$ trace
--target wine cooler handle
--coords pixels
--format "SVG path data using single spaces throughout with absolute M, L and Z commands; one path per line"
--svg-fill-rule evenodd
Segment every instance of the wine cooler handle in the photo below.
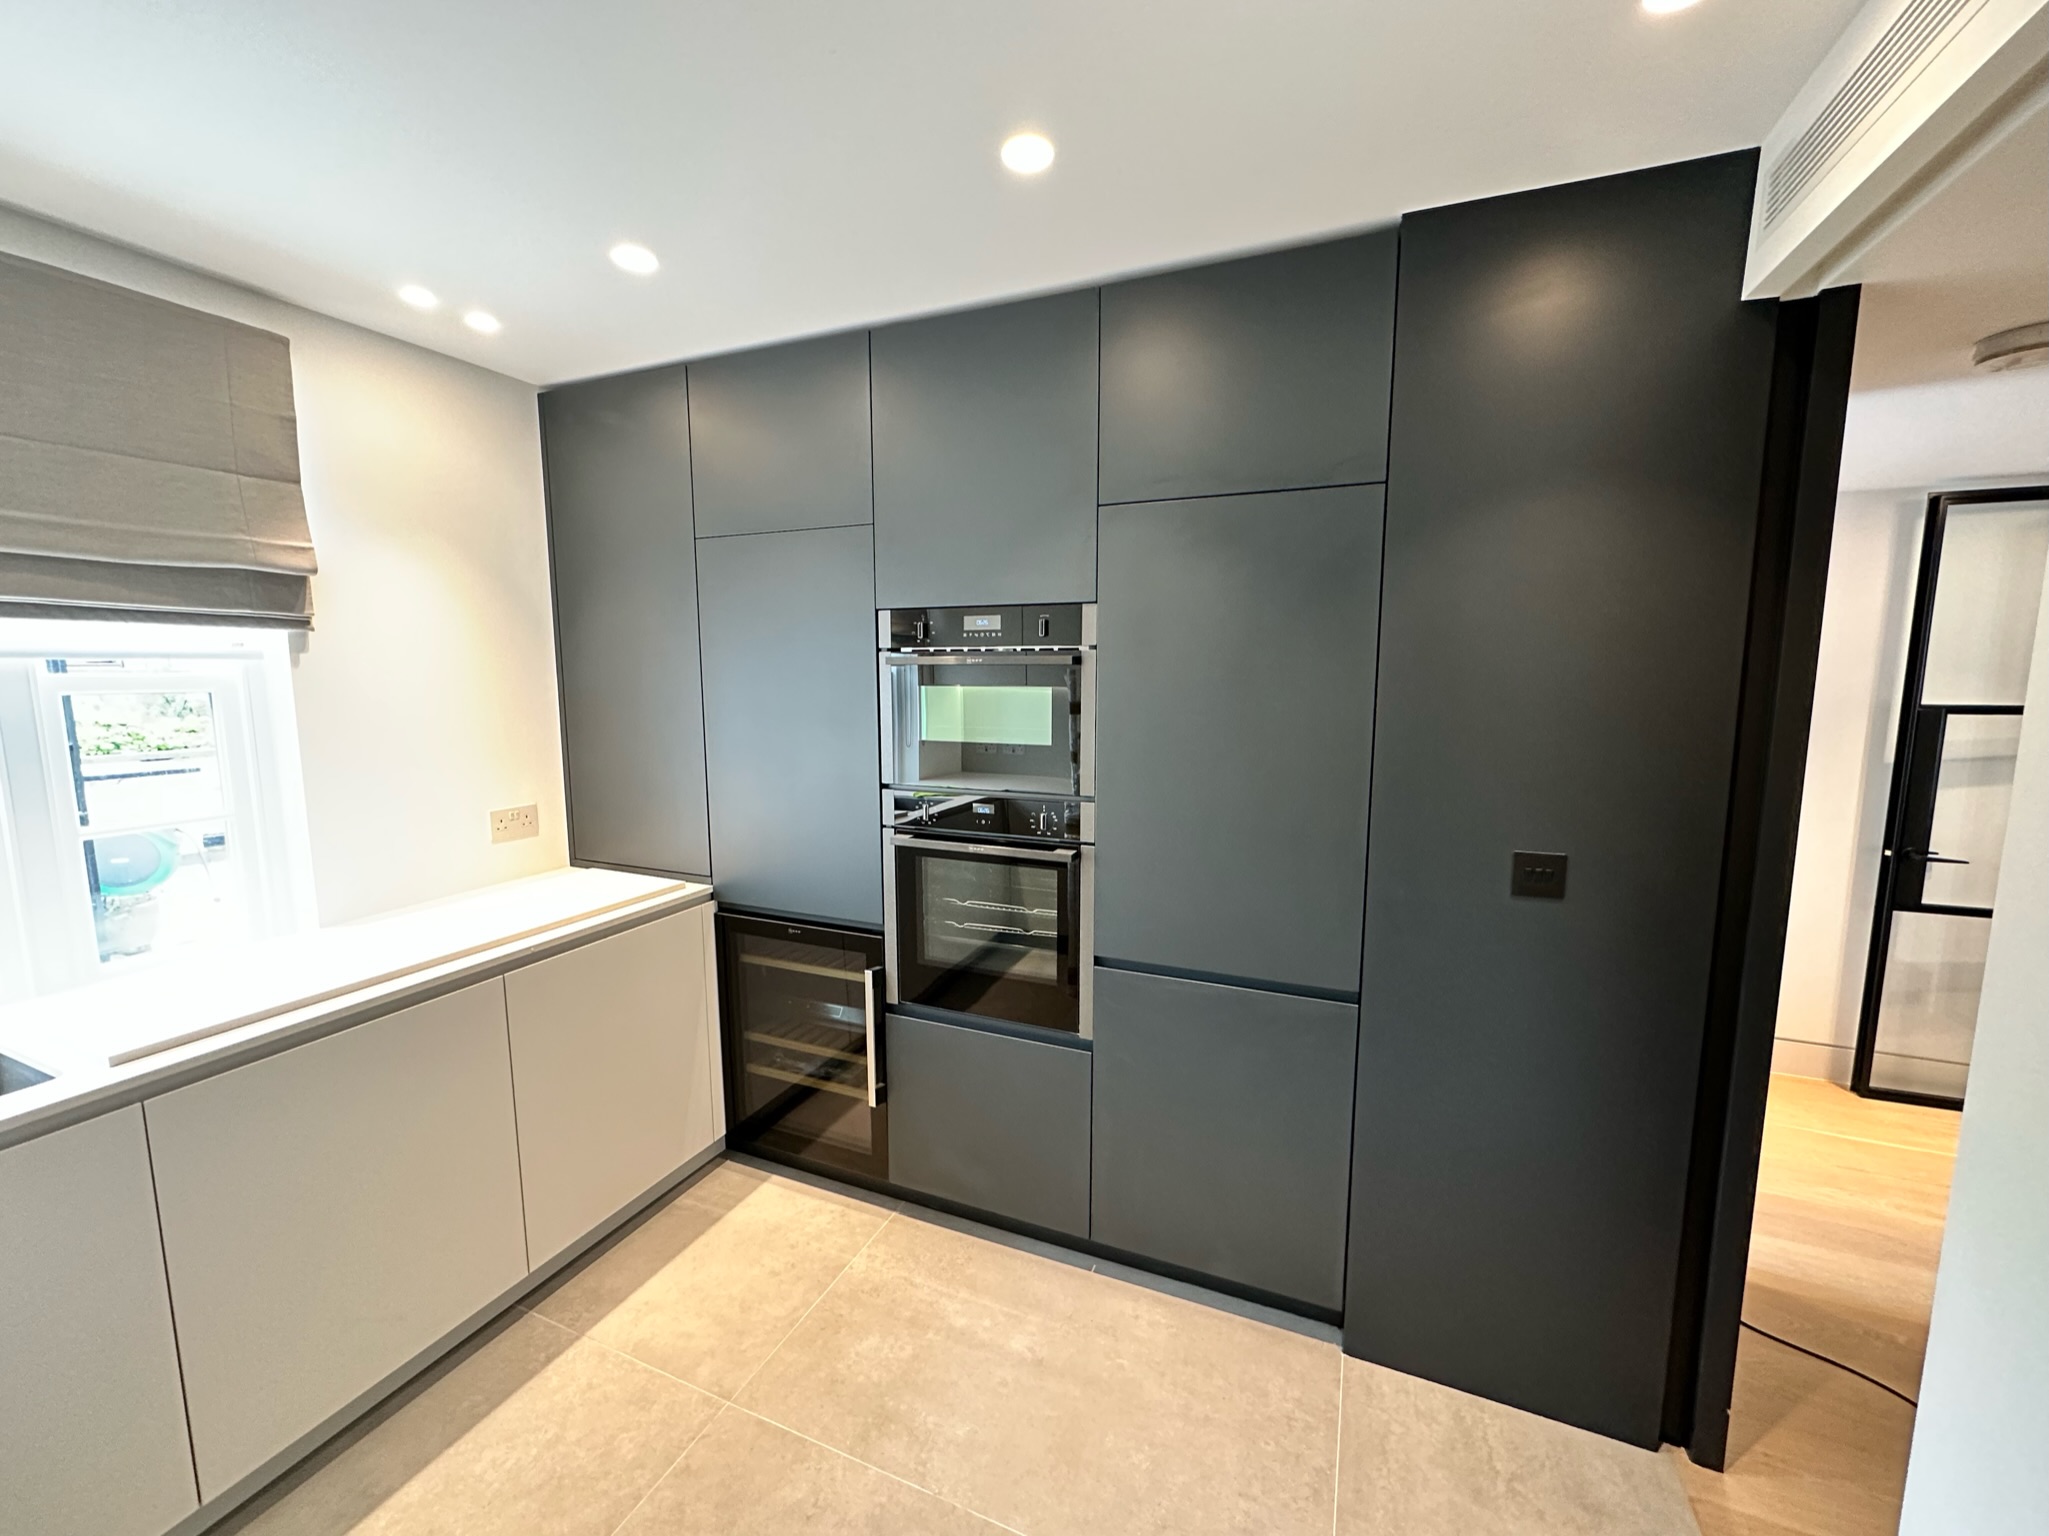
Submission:
M 868 1090 L 868 1105 L 872 1109 L 881 1107 L 883 1086 L 881 1074 L 882 1064 L 878 1041 L 878 987 L 884 972 L 881 966 L 866 968 L 863 972 L 864 1004 Z

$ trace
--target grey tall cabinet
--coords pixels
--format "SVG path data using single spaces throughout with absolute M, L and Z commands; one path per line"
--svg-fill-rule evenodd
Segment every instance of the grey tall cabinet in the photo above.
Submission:
M 711 871 L 705 779 L 687 391 L 684 367 L 677 366 L 547 390 L 541 400 L 572 857 L 582 862 L 703 876 Z
M 1739 299 L 1756 160 L 1742 153 L 1431 211 L 1405 220 L 1381 655 L 1345 1341 L 1347 1352 L 1648 1446 L 1660 1441 L 1713 969 L 1776 346 L 1774 306 Z M 1523 849 L 1570 859 L 1562 900 L 1512 895 L 1511 856 Z
M 866 525 L 707 539 L 700 543 L 714 876 L 722 902 L 775 913 L 879 927 L 882 915 L 877 765 L 879 745 L 874 657 L 873 554 Z
M 855 332 L 690 364 L 693 458 L 700 508 L 698 556 L 701 600 L 713 873 L 724 903 L 781 914 L 879 927 L 881 914 L 873 540 L 871 536 L 867 335 Z

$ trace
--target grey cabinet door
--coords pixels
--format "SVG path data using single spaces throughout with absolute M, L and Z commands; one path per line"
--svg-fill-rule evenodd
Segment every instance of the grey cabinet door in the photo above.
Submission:
M 1095 506 L 1097 406 L 1097 294 L 1090 290 L 892 326 L 873 333 L 875 497 L 879 603 L 885 606 L 1084 601 L 1095 598 Z
M 1096 975 L 1092 1239 L 1098 1242 L 1332 1310 L 1342 1303 L 1358 1009 L 1352 1005 L 1100 968 Z
M 1717 935 L 1774 361 L 1774 308 L 1739 299 L 1756 159 L 1749 151 L 1431 211 L 1403 223 L 1401 351 L 1389 505 L 1355 1190 L 1345 1349 L 1382 1364 L 1654 1447 L 1661 1428 Z M 1498 300 L 1566 250 L 1600 278 L 1599 298 L 1570 314 Z M 1571 861 L 1564 900 L 1511 896 L 1513 851 L 1564 853 Z
M 699 544 L 713 873 L 721 902 L 782 914 L 879 927 L 881 920 L 878 697 L 871 533 L 862 526 L 708 539 Z
M 698 535 L 709 536 L 847 525 L 871 521 L 867 333 L 853 332 L 692 362 L 688 367 L 691 435 Z
M 894 1014 L 887 1018 L 885 1073 L 889 1096 L 890 1178 L 902 1186 L 1054 1231 L 1086 1237 L 1089 1221 L 1091 1055 L 1082 1050 Z
M 1107 503 L 1384 480 L 1392 359 L 1397 231 L 1391 228 L 1343 240 L 1179 271 L 1107 287 L 1102 292 L 1101 500 Z
M 1358 988 L 1383 497 L 1377 486 L 1104 508 L 1098 711 L 1097 953 L 1107 958 L 1231 978 L 1356 994 Z
M 702 702 L 698 674 L 698 631 L 684 371 L 675 367 L 552 389 L 539 398 L 544 443 L 572 857 L 584 861 L 702 876 L 710 870 L 705 794 Z

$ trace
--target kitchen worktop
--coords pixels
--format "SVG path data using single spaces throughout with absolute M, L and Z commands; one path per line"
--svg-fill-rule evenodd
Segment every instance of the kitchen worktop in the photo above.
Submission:
M 390 1012 L 413 999 L 501 972 L 559 946 L 712 899 L 709 885 L 585 867 L 559 870 L 357 922 L 170 961 L 133 974 L 0 1008 L 0 1055 L 50 1078 L 0 1095 L 0 1147 L 343 1026 L 369 1011 Z

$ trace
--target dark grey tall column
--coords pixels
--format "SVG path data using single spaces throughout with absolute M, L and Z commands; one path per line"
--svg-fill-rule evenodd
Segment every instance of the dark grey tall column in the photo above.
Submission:
M 710 872 L 685 376 L 679 366 L 556 388 L 540 396 L 572 855 L 577 860 L 704 877 Z
M 1743 153 L 1427 212 L 1403 222 L 1345 1330 L 1347 1352 L 1644 1445 L 1659 1437 L 1730 796 L 1774 346 L 1774 305 L 1740 302 L 1755 156 Z M 1520 850 L 1568 857 L 1563 900 L 1511 896 L 1511 855 Z
M 871 530 L 858 526 L 704 539 L 699 544 L 713 869 L 721 901 L 777 914 L 879 927 L 881 920 L 878 703 Z

